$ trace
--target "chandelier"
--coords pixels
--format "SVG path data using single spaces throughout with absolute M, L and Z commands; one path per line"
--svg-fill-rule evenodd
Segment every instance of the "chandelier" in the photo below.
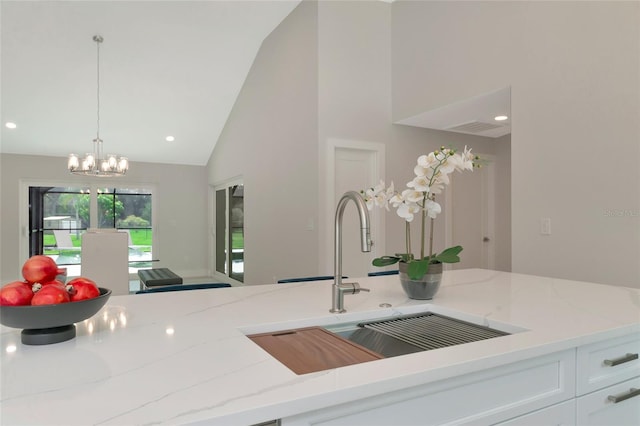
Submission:
M 97 46 L 97 128 L 96 137 L 93 141 L 93 152 L 87 154 L 81 159 L 75 154 L 70 154 L 68 158 L 68 171 L 74 174 L 101 177 L 107 177 L 122 176 L 126 174 L 129 165 L 127 157 L 111 154 L 104 156 L 103 151 L 103 142 L 99 135 L 100 121 L 100 68 L 99 53 L 100 45 L 103 41 L 103 37 L 99 35 L 94 35 L 93 40 Z

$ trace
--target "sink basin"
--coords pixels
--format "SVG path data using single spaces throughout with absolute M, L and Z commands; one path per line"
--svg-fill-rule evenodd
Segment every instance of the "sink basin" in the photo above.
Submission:
M 441 348 L 509 335 L 509 333 L 431 312 L 425 312 L 416 314 L 396 316 L 389 318 L 372 321 L 343 324 L 325 327 L 325 329 L 385 357 L 399 356 L 417 352 Z
M 265 324 L 247 327 L 240 331 L 279 361 L 297 374 L 323 370 L 386 358 L 393 357 L 505 336 L 527 330 L 509 324 L 493 321 L 459 312 L 421 307 L 408 307 L 402 310 L 398 309 L 313 319 L 275 324 Z M 343 321 L 335 322 L 336 318 Z

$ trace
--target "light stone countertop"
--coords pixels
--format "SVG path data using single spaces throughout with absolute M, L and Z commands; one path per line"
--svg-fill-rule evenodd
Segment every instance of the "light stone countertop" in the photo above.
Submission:
M 288 416 L 473 372 L 640 331 L 640 290 L 477 269 L 445 272 L 441 289 L 432 301 L 408 300 L 395 276 L 355 279 L 372 292 L 345 297 L 346 314 L 331 314 L 331 281 L 279 284 L 111 297 L 106 306 L 92 318 L 77 324 L 77 338 L 53 345 L 31 346 L 20 344 L 20 330 L 0 326 L 2 351 L 0 378 L 0 423 L 4 425 L 32 424 L 85 425 L 179 424 L 204 422 L 209 425 L 246 425 Z M 323 325 L 427 310 L 509 331 L 525 330 L 504 337 L 303 375 L 294 374 L 247 338 L 245 334 L 314 325 Z M 391 308 L 380 308 L 380 303 L 391 303 Z

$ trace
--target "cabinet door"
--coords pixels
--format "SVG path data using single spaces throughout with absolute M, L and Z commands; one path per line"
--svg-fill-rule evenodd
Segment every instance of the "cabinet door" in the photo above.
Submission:
M 549 407 L 494 425 L 497 426 L 538 426 L 542 425 L 551 426 L 567 426 L 576 424 L 575 400 L 571 400 Z
M 578 398 L 577 401 L 577 424 L 581 426 L 599 425 L 602 426 L 635 426 L 640 425 L 640 395 L 630 396 L 636 394 L 632 389 L 640 389 L 640 378 L 636 378 L 614 385 Z M 616 402 L 610 397 L 615 397 L 619 400 L 623 400 Z

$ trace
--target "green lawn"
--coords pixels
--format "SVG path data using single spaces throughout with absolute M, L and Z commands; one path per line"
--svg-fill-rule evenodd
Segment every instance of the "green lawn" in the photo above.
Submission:
M 132 243 L 135 246 L 142 246 L 140 250 L 149 251 L 152 244 L 152 231 L 147 229 L 131 229 L 130 231 Z M 59 250 L 55 247 L 57 243 L 53 234 L 45 234 L 43 237 L 44 247 L 51 247 L 45 251 L 45 254 L 58 254 Z M 71 240 L 74 247 L 81 247 L 81 239 L 72 234 L 71 236 Z
M 233 231 L 232 234 L 232 248 L 244 248 L 244 237 L 243 230 L 239 230 L 237 231 Z

